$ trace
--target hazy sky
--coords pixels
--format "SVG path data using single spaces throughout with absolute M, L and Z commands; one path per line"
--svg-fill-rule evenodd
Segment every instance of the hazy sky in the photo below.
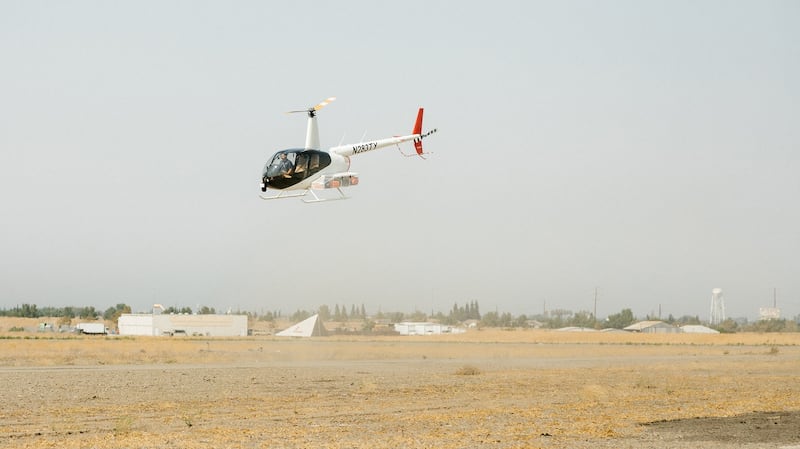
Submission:
M 592 311 L 597 287 L 599 318 L 629 307 L 639 317 L 649 313 L 709 316 L 711 288 L 722 287 L 728 316 L 757 317 L 759 306 L 771 306 L 774 287 L 785 317 L 800 314 L 800 7 L 797 1 L 656 1 L 384 2 L 136 1 L 0 1 L 0 308 L 23 303 L 107 307 L 123 301 L 141 311 L 153 304 L 292 313 L 324 304 L 365 305 L 367 311 L 448 311 L 455 302 L 478 301 L 482 310 L 532 314 L 555 308 Z M 310 205 L 295 199 L 267 202 L 258 198 L 261 166 L 276 150 L 304 144 L 306 117 L 283 112 L 312 105 L 331 95 L 339 98 L 318 115 L 322 146 L 409 133 L 418 107 L 425 106 L 425 128 L 440 128 L 424 145 L 433 154 L 427 161 L 402 157 L 394 147 L 353 157 L 351 169 L 362 177 L 350 200 Z

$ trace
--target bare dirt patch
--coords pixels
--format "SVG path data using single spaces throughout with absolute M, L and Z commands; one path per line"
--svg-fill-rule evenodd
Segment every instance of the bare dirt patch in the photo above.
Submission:
M 729 417 L 712 417 L 685 419 L 670 421 L 662 421 L 646 424 L 652 431 L 666 439 L 677 442 L 698 442 L 707 441 L 731 444 L 758 444 L 800 445 L 800 411 L 794 411 L 782 412 L 772 411 L 770 412 L 756 412 Z

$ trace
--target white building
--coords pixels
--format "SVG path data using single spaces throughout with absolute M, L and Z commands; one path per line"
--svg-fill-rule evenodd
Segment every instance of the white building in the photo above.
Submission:
M 776 307 L 763 307 L 759 309 L 759 319 L 763 321 L 768 320 L 779 320 L 781 315 L 780 309 Z
M 119 335 L 141 335 L 145 336 L 180 335 L 225 336 L 247 336 L 247 315 L 200 315 L 178 314 L 122 314 L 118 321 Z
M 394 323 L 394 330 L 402 335 L 429 335 L 446 334 L 450 333 L 453 334 L 466 332 L 463 329 L 437 323 L 419 322 L 404 322 L 400 323 Z

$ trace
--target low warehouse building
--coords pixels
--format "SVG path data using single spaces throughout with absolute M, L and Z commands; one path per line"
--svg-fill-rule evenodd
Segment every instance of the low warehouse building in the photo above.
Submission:
M 451 326 L 435 323 L 419 322 L 403 322 L 394 324 L 395 331 L 402 335 L 427 335 L 453 333 L 462 333 L 466 331 L 460 328 L 456 328 Z
M 145 336 L 178 335 L 227 336 L 247 336 L 247 315 L 200 315 L 178 314 L 122 314 L 118 321 L 119 335 L 138 335 Z

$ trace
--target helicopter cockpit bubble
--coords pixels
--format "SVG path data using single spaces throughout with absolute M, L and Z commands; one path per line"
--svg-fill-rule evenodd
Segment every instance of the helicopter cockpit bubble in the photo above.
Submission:
M 296 149 L 287 149 L 276 152 L 273 156 L 265 165 L 262 172 L 262 191 L 266 190 L 268 184 L 271 188 L 282 189 L 291 186 L 319 172 L 331 164 L 331 158 L 329 154 L 325 152 L 316 150 Z
M 283 150 L 285 151 L 280 151 L 274 155 L 272 159 L 265 167 L 264 175 L 268 178 L 272 178 L 278 176 L 289 176 L 294 170 L 297 150 Z

